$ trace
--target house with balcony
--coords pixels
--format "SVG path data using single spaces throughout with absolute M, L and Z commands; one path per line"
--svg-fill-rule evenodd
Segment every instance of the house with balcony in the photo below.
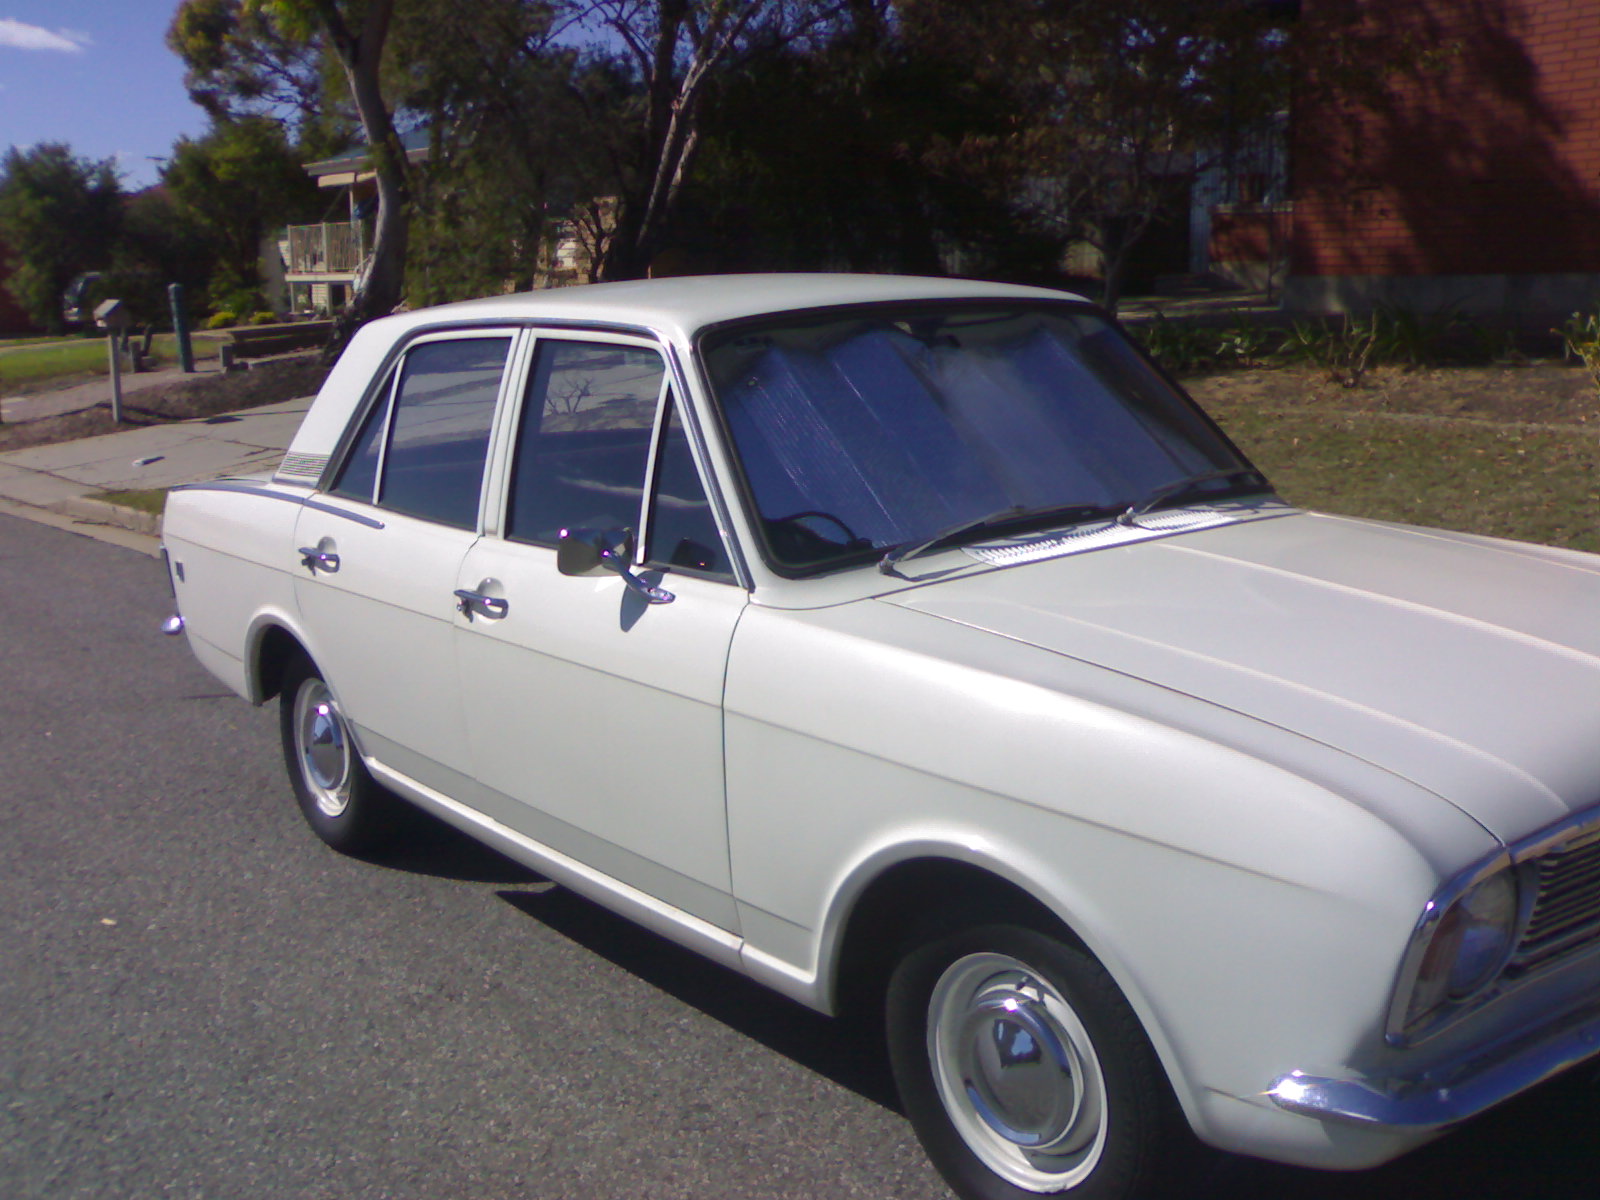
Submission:
M 349 304 L 372 248 L 372 228 L 377 202 L 376 178 L 370 160 L 370 149 L 364 145 L 328 159 L 303 164 L 305 169 L 322 188 L 338 191 L 325 220 L 319 224 L 288 226 L 278 244 L 289 308 L 292 312 L 326 315 L 340 311 Z M 399 135 L 408 162 L 425 162 L 429 152 L 429 132 L 423 127 Z

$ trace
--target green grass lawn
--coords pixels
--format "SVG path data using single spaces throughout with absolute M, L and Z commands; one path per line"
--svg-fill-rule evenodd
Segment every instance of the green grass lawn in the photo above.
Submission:
M 29 340 L 24 344 L 8 343 L 0 347 L 0 388 L 24 384 L 35 384 L 56 378 L 109 373 L 109 362 L 105 338 L 70 338 Z M 162 364 L 176 364 L 178 360 L 175 334 L 159 334 L 152 343 L 152 353 Z M 190 343 L 197 361 L 216 358 L 220 352 L 220 341 L 194 335 Z
M 1267 474 L 1288 501 L 1308 508 L 1600 552 L 1600 429 L 1402 413 L 1339 411 L 1297 406 L 1233 405 L 1212 400 L 1206 406 L 1228 433 Z
M 109 491 L 101 493 L 93 498 L 112 504 L 160 516 L 163 512 L 167 493 L 167 489 L 141 489 L 125 491 Z

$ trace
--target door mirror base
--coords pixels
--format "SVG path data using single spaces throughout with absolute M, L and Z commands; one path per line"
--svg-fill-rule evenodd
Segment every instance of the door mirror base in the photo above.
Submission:
M 647 583 L 633 572 L 634 536 L 631 530 L 623 528 L 604 531 L 581 529 L 561 529 L 557 546 L 557 569 L 561 574 L 571 576 L 587 576 L 609 572 L 617 574 L 629 588 L 652 604 L 671 603 L 676 596 L 667 590 Z

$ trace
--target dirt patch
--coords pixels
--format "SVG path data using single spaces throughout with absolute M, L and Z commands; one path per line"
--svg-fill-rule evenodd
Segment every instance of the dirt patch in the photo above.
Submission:
M 1453 417 L 1514 424 L 1600 426 L 1600 393 L 1586 371 L 1574 366 L 1543 361 L 1519 365 L 1406 369 L 1383 368 L 1370 372 L 1357 387 L 1346 388 L 1330 380 L 1320 368 L 1288 367 L 1230 371 L 1184 378 L 1183 383 L 1203 407 L 1211 403 L 1273 409 L 1308 407 L 1328 412 L 1387 413 Z
M 0 425 L 0 451 L 20 449 L 123 431 L 135 427 L 179 421 L 272 404 L 315 394 L 329 370 L 316 353 L 302 356 L 254 363 L 248 370 L 203 376 L 138 390 L 124 397 L 122 424 L 112 422 L 109 401 L 77 412 Z

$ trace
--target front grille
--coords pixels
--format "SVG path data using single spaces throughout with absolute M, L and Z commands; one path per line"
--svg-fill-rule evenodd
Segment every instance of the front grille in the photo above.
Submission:
M 1570 953 L 1600 941 L 1600 832 L 1591 830 L 1574 841 L 1543 854 L 1534 862 L 1537 890 L 1531 916 L 1510 963 L 1510 971 L 1519 974 L 1534 970 Z

